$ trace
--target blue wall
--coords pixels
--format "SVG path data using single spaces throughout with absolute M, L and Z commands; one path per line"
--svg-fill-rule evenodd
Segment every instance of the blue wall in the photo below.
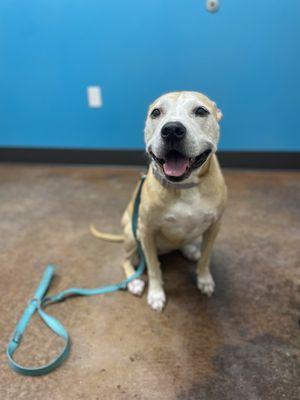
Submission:
M 141 148 L 143 144 L 143 123 L 147 105 L 156 97 L 166 91 L 185 89 L 204 91 L 218 103 L 224 114 L 221 148 L 231 150 L 300 150 L 299 118 L 300 96 L 300 0 L 221 0 L 221 9 L 215 16 L 205 11 L 204 0 L 118 0 L 29 0 L 25 1 L 2 0 L 0 4 L 0 146 L 114 148 Z M 101 85 L 104 104 L 102 109 L 91 109 L 87 107 L 86 90 L 87 85 Z

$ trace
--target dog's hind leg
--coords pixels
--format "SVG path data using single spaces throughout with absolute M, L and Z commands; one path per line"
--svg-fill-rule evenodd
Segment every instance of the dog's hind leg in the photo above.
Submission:
M 143 292 L 145 287 L 145 282 L 141 279 L 137 278 L 128 283 L 127 287 L 130 293 L 137 296 L 141 296 Z M 123 264 L 123 266 L 125 273 L 126 277 L 128 278 L 134 274 L 135 270 L 131 259 L 126 258 Z
M 130 223 L 125 225 L 124 230 L 124 234 L 125 232 L 124 239 L 125 237 L 124 244 L 126 253 L 125 258 L 123 265 L 124 273 L 125 271 L 126 278 L 128 278 L 134 274 L 135 270 L 134 266 L 138 264 L 139 260 L 135 240 L 133 236 Z M 137 278 L 132 281 L 128 283 L 127 287 L 130 293 L 137 296 L 141 296 L 143 292 L 145 287 L 145 282 L 141 279 Z
M 188 244 L 184 246 L 180 249 L 180 251 L 185 258 L 190 261 L 195 262 L 199 260 L 201 256 L 200 245 L 200 241 L 198 242 L 196 242 Z

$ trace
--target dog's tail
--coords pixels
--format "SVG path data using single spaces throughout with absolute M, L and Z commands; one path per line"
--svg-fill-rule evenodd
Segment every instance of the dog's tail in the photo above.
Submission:
M 124 240 L 124 236 L 121 234 L 112 234 L 98 231 L 93 225 L 90 225 L 90 230 L 92 234 L 96 237 L 107 241 L 116 242 L 123 242 Z

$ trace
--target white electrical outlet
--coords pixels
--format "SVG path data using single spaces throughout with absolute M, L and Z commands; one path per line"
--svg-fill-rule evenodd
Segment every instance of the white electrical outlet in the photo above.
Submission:
M 102 97 L 101 89 L 100 86 L 88 86 L 87 89 L 87 94 L 88 104 L 90 108 L 101 108 L 103 104 Z

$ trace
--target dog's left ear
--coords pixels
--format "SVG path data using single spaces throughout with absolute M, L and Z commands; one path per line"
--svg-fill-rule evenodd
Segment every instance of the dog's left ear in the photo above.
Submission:
M 223 114 L 221 110 L 220 110 L 215 102 L 213 102 L 214 107 L 217 121 L 219 122 L 223 117 Z

